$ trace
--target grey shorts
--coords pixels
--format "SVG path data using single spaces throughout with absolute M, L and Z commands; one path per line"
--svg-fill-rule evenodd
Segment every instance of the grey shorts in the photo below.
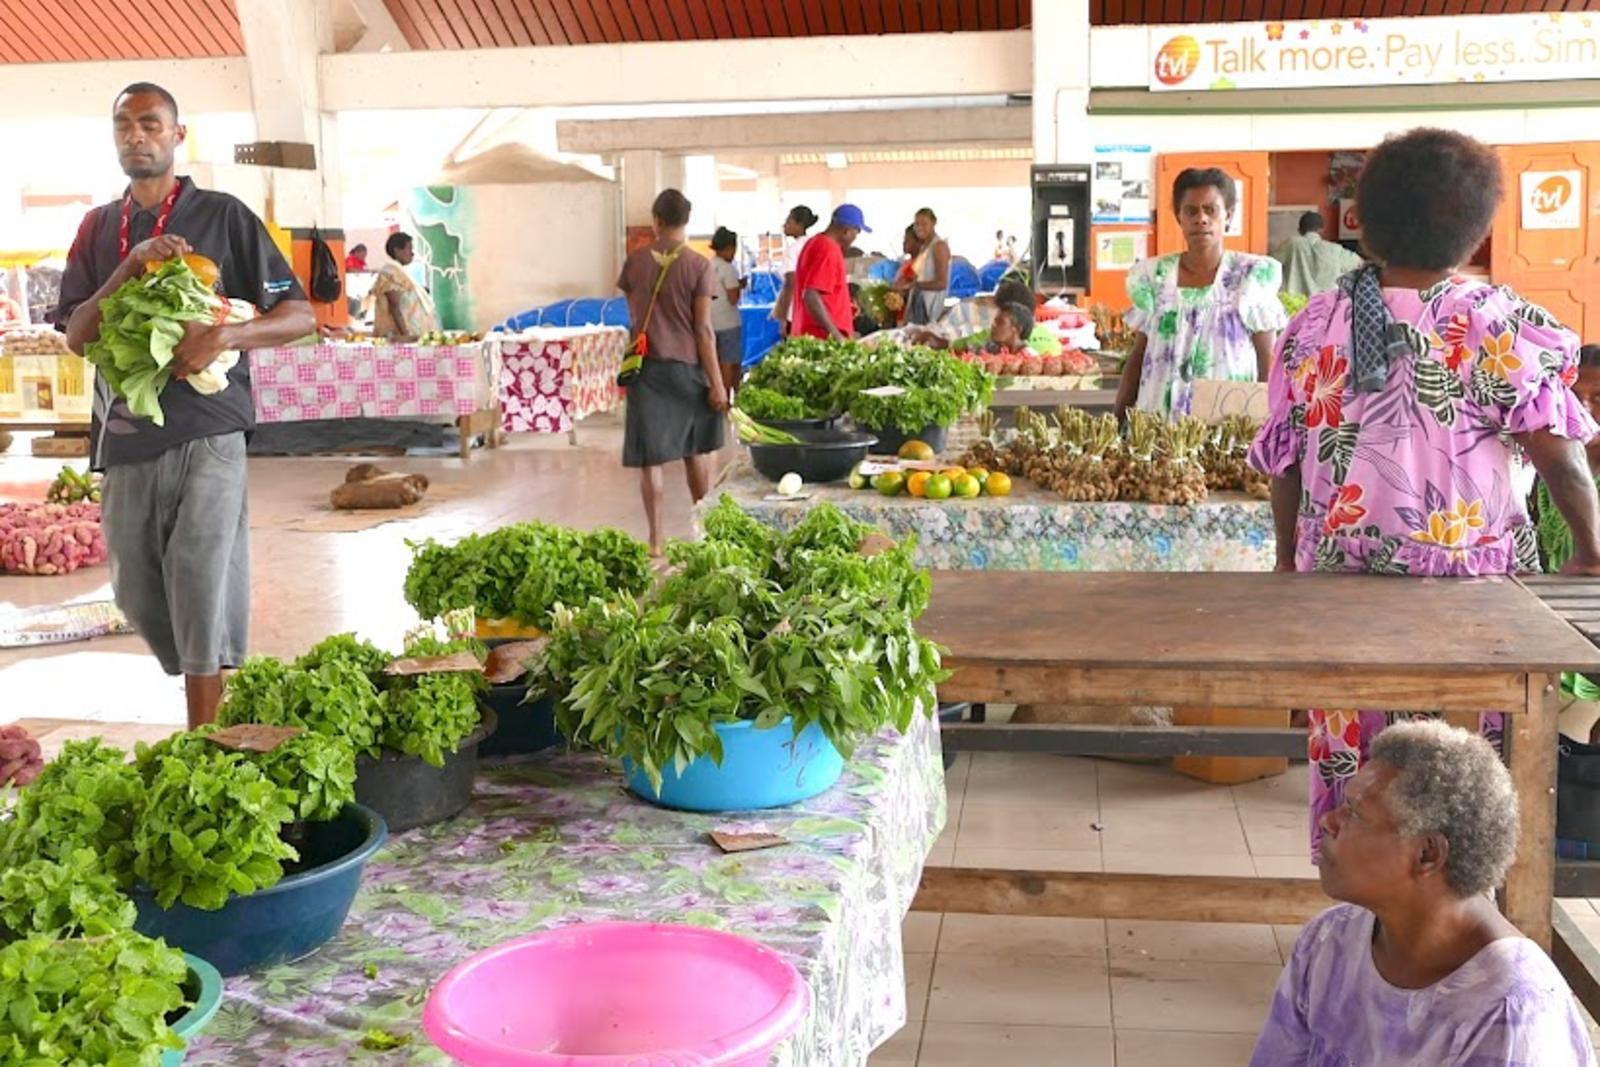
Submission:
M 104 477 L 102 518 L 116 603 L 145 640 L 167 674 L 209 675 L 242 662 L 247 649 L 250 599 L 245 438 L 240 432 L 189 441 L 145 462 L 112 466 Z
M 734 327 L 729 329 L 715 331 L 715 336 L 717 359 L 720 364 L 742 365 L 743 355 L 742 327 Z

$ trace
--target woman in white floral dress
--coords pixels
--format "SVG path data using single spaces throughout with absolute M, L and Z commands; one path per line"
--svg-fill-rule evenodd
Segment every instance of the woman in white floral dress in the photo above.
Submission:
M 1131 407 L 1173 418 L 1190 413 L 1193 382 L 1200 380 L 1258 381 L 1266 379 L 1276 336 L 1287 320 L 1278 296 L 1282 278 L 1280 263 L 1268 257 L 1225 250 L 1222 239 L 1237 204 L 1237 190 L 1232 178 L 1219 169 L 1188 169 L 1180 172 L 1173 186 L 1173 208 L 1187 245 L 1186 251 L 1140 262 L 1128 273 L 1127 288 L 1132 307 L 1124 318 L 1137 337 L 1125 365 L 1116 400 L 1118 416 Z

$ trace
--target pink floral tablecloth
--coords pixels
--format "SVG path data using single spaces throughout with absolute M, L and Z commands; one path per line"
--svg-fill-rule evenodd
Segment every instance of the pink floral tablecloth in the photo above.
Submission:
M 578 419 L 614 408 L 622 396 L 615 383 L 628 340 L 628 330 L 620 327 L 583 327 L 564 329 L 543 329 L 499 338 L 498 381 L 504 429 L 509 432 L 560 433 L 570 431 Z
M 255 409 L 259 423 L 352 418 L 453 418 L 488 407 L 492 397 L 486 347 L 483 343 L 454 346 L 387 345 L 329 343 L 254 350 L 249 355 Z

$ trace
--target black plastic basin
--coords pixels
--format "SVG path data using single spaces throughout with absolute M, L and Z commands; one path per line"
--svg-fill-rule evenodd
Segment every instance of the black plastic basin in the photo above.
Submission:
M 484 709 L 477 729 L 465 739 L 456 751 L 446 756 L 442 766 L 435 767 L 417 757 L 384 748 L 376 759 L 363 753 L 357 756 L 356 800 L 382 815 L 391 832 L 396 833 L 439 822 L 455 816 L 470 803 L 478 764 L 479 744 L 496 730 L 495 712 Z
M 798 473 L 805 483 L 822 484 L 845 479 L 855 465 L 864 459 L 877 440 L 873 434 L 830 429 L 802 429 L 791 432 L 802 442 L 798 444 L 772 445 L 751 443 L 749 447 L 754 465 L 763 476 L 775 482 L 788 473 Z

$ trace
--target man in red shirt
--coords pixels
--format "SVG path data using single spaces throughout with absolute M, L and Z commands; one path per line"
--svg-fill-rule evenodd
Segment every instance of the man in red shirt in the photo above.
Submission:
M 793 323 L 792 335 L 842 339 L 854 336 L 854 311 L 849 289 L 844 253 L 862 232 L 870 233 L 860 208 L 852 204 L 842 204 L 834 211 L 828 229 L 816 239 L 807 242 L 797 262 L 795 286 L 800 296 Z

